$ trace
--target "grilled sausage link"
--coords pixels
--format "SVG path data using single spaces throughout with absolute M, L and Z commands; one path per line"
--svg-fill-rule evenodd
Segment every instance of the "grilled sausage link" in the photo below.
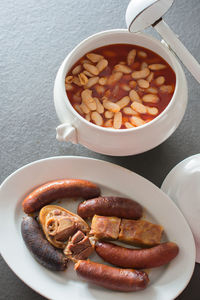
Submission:
M 139 269 L 144 268 L 152 268 L 161 266 L 169 263 L 172 259 L 176 257 L 179 251 L 177 244 L 170 242 L 163 243 L 154 247 L 146 249 L 132 249 L 119 246 L 115 245 L 111 243 L 103 242 L 100 241 L 96 243 L 95 249 L 98 255 L 106 261 L 118 267 L 133 268 Z
M 75 269 L 78 275 L 91 282 L 100 286 L 113 290 L 121 291 L 126 292 L 135 291 L 145 289 L 149 281 L 148 275 L 145 272 L 136 270 L 126 269 L 121 269 L 89 261 L 90 260 L 79 260 L 75 265 Z
M 49 269 L 55 271 L 62 271 L 66 269 L 68 260 L 64 255 L 63 253 L 58 250 L 57 250 L 48 242 L 44 236 L 44 235 L 38 224 L 34 218 L 27 216 L 22 220 L 21 227 L 21 231 L 23 239 L 26 245 L 35 258 L 40 264 Z
M 78 208 L 77 213 L 83 218 L 93 217 L 95 214 L 105 216 L 115 216 L 121 218 L 134 219 L 138 219 L 142 217 L 143 210 L 141 205 L 135 201 L 127 198 L 126 198 L 110 196 L 108 197 L 100 197 L 88 200 L 83 202 L 79 204 Z
M 62 180 L 52 181 L 44 184 L 33 190 L 24 200 L 22 204 L 25 213 L 29 214 L 39 210 L 39 209 L 48 204 L 59 198 L 70 197 L 82 197 L 85 199 L 89 199 L 100 195 L 100 191 L 99 187 L 95 184 L 91 182 L 85 180 L 75 179 L 64 179 Z

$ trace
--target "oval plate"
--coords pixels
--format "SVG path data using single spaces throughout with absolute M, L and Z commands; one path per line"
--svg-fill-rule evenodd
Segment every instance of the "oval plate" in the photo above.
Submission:
M 81 157 L 69 157 L 54 157 L 34 162 L 23 167 L 12 174 L 2 183 L 0 193 L 0 230 L 1 240 L 0 249 L 3 257 L 11 269 L 15 272 L 17 276 L 33 289 L 47 298 L 63 300 L 67 298 L 75 300 L 81 299 L 82 300 L 102 299 L 107 300 L 127 299 L 144 300 L 166 300 L 173 299 L 181 293 L 188 283 L 193 273 L 195 262 L 195 248 L 193 236 L 189 227 L 182 214 L 174 203 L 160 189 L 150 182 L 142 177 L 126 169 L 104 161 Z M 73 264 L 70 263 L 68 269 L 64 272 L 52 272 L 44 268 L 36 262 L 26 247 L 21 236 L 20 226 L 23 215 L 21 204 L 25 196 L 35 187 L 51 180 L 61 179 L 63 178 L 77 178 L 86 179 L 97 183 L 100 187 L 103 195 L 122 195 L 137 200 L 145 209 L 145 217 L 163 226 L 165 231 L 165 239 L 176 242 L 180 246 L 180 251 L 177 257 L 169 264 L 165 266 L 151 270 L 149 274 L 150 280 L 150 284 L 145 290 L 131 293 L 124 293 L 111 291 L 88 283 L 78 278 L 73 270 Z M 58 203 L 71 211 L 76 212 L 77 206 L 79 202 L 72 199 Z M 91 257 L 92 260 L 101 261 L 96 254 Z

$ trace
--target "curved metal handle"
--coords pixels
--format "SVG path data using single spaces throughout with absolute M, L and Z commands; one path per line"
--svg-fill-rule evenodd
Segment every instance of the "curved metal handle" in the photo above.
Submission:
M 200 83 L 200 65 L 198 62 L 187 49 L 177 37 L 176 35 L 165 22 L 161 19 L 159 19 L 161 20 L 156 22 L 152 25 L 157 31 L 164 39 L 166 42 L 176 55 L 188 69 L 196 80 Z
M 66 123 L 59 125 L 56 129 L 57 134 L 56 135 L 56 139 L 59 141 L 72 142 L 73 144 L 77 144 L 78 142 L 76 129 L 72 125 L 68 123 Z

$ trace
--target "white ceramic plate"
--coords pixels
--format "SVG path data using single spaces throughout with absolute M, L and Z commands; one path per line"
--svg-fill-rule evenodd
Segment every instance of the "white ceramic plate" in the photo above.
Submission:
M 200 154 L 196 154 L 182 161 L 171 170 L 165 179 L 161 187 L 162 190 L 175 202 L 182 212 L 189 224 L 193 233 L 195 241 L 196 247 L 196 262 L 200 263 Z
M 1 185 L 0 198 L 0 231 L 1 241 L 0 245 L 2 256 L 17 276 L 33 289 L 42 295 L 50 299 L 62 300 L 66 299 L 81 300 L 95 300 L 99 299 L 110 300 L 132 299 L 139 300 L 170 300 L 175 298 L 185 288 L 191 277 L 193 272 L 195 261 L 195 249 L 194 240 L 190 229 L 183 216 L 174 203 L 157 187 L 142 177 L 128 170 L 113 164 L 98 160 L 79 157 L 54 157 L 34 162 L 21 168 L 8 177 Z M 72 262 L 66 271 L 58 273 L 49 271 L 36 262 L 26 247 L 21 236 L 20 227 L 23 214 L 21 204 L 26 194 L 30 192 L 33 188 L 48 181 L 63 178 L 78 178 L 90 180 L 97 183 L 101 189 L 103 195 L 123 195 L 134 199 L 141 203 L 145 209 L 145 216 L 150 220 L 163 225 L 165 230 L 165 239 L 176 242 L 180 248 L 180 252 L 176 258 L 167 265 L 150 271 L 150 283 L 146 290 L 132 293 L 124 293 L 111 291 L 88 283 L 78 278 L 73 270 Z M 67 200 L 60 204 L 73 211 L 76 212 L 78 202 Z M 97 255 L 93 255 L 92 260 L 100 261 Z

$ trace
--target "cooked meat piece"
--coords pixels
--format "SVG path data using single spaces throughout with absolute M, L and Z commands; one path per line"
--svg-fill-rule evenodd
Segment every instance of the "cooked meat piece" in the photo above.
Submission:
M 119 241 L 120 240 L 127 243 L 139 245 L 152 246 L 159 244 L 161 240 L 163 229 L 163 227 L 159 225 L 151 223 L 147 221 L 143 220 L 134 220 L 122 219 L 120 227 L 119 237 Z
M 64 254 L 68 257 L 73 260 L 77 260 L 82 259 L 80 260 L 87 259 L 93 251 L 94 250 L 92 246 L 88 237 L 81 231 L 77 231 L 68 243 L 65 249 L 64 250 Z
M 102 239 L 100 238 L 111 239 L 116 239 L 118 238 L 120 225 L 121 219 L 116 217 L 109 217 L 94 215 L 93 219 L 92 220 L 90 235 L 94 235 L 97 238 Z
M 50 236 L 54 236 L 57 241 L 66 241 L 70 236 L 74 234 L 77 229 L 77 225 L 74 221 L 73 217 L 69 216 L 55 215 L 47 219 L 46 225 L 47 231 Z

